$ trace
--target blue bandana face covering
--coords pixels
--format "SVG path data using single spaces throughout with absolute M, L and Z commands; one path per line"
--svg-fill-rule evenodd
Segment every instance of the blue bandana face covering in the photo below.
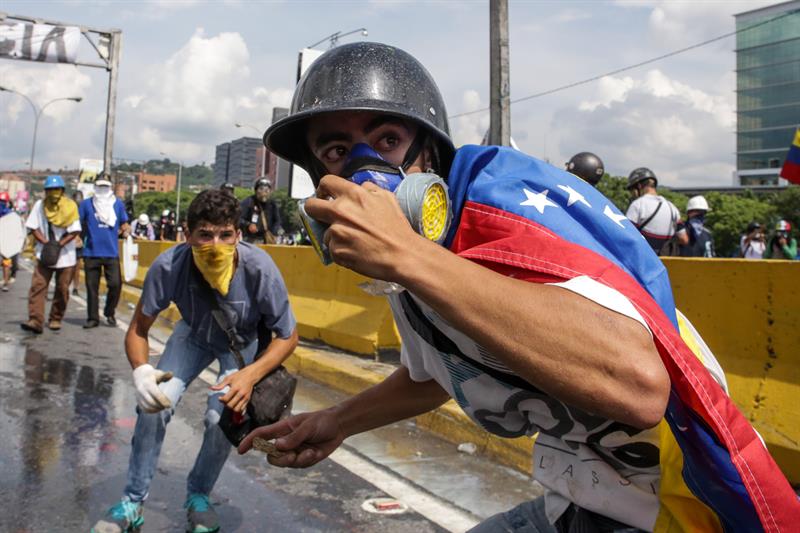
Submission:
M 353 146 L 343 169 L 341 176 L 359 185 L 370 182 L 393 193 L 404 177 L 399 167 L 393 166 L 385 160 L 367 144 L 359 143 Z

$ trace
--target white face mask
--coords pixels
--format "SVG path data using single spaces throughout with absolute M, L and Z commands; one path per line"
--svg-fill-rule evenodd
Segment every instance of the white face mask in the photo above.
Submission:
M 112 194 L 111 188 L 108 186 L 99 186 L 95 188 L 95 193 L 98 197 L 105 198 Z

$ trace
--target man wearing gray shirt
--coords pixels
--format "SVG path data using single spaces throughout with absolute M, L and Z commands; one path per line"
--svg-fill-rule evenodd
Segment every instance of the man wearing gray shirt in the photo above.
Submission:
M 657 192 L 657 178 L 649 168 L 641 167 L 632 171 L 629 176 L 627 188 L 634 199 L 628 208 L 626 216 L 639 230 L 657 255 L 672 255 L 668 250 L 668 243 L 675 235 L 678 245 L 689 245 L 689 238 L 683 227 L 680 214 L 676 206 Z
M 132 367 L 138 405 L 138 413 L 125 489 L 122 497 L 92 529 L 97 533 L 125 532 L 139 529 L 144 522 L 142 506 L 147 497 L 168 423 L 185 389 L 214 360 L 219 361 L 219 379 L 209 395 L 203 442 L 187 483 L 188 531 L 198 533 L 218 531 L 219 524 L 208 497 L 232 447 L 218 425 L 224 405 L 244 414 L 255 384 L 277 367 L 295 350 L 298 338 L 295 319 L 289 304 L 285 284 L 274 262 L 260 249 L 240 241 L 238 200 L 223 191 L 207 189 L 194 199 L 188 210 L 188 241 L 166 251 L 157 258 L 147 273 L 142 294 L 126 336 L 126 352 Z M 156 368 L 148 364 L 148 332 L 160 312 L 172 303 L 176 304 L 182 318 L 176 325 Z M 247 365 L 240 371 L 230 350 L 228 336 L 213 319 L 207 295 L 215 297 L 228 308 L 236 311 L 237 334 L 249 343 L 241 352 Z M 259 327 L 272 332 L 275 336 L 257 359 Z M 214 291 L 209 293 L 202 280 Z

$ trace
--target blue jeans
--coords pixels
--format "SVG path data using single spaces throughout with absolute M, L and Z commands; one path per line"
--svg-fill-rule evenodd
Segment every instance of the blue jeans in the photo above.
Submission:
M 576 533 L 644 533 L 643 531 L 620 523 L 608 518 L 578 508 L 573 505 L 559 519 L 556 525 L 550 524 L 545 512 L 545 497 L 541 496 L 533 500 L 522 503 L 508 511 L 496 514 L 483 521 L 471 529 L 466 533 L 557 533 L 561 532 Z M 576 511 L 581 515 L 577 517 L 571 511 Z
M 220 341 L 220 346 L 213 346 L 200 340 L 183 321 L 178 321 L 156 368 L 174 373 L 172 379 L 158 385 L 171 402 L 172 407 L 157 413 L 145 413 L 137 408 L 138 415 L 134 433 L 124 497 L 134 502 L 142 502 L 147 498 L 151 481 L 154 475 L 167 426 L 181 397 L 188 386 L 214 359 L 218 360 L 220 368 L 218 382 L 238 369 L 233 355 L 226 346 L 227 342 Z M 209 495 L 230 452 L 231 446 L 218 424 L 224 406 L 220 401 L 223 391 L 209 391 L 204 423 L 205 427 L 202 445 L 187 481 L 188 494 L 198 493 Z M 241 351 L 246 363 L 252 362 L 256 354 L 257 340 Z
M 507 511 L 496 514 L 483 521 L 468 531 L 469 533 L 557 533 L 556 528 L 550 524 L 545 513 L 544 504 L 544 497 L 540 497 L 531 501 L 525 502 Z

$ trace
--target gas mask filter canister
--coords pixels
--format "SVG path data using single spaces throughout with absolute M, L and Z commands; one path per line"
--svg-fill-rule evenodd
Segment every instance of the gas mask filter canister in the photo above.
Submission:
M 401 209 L 414 230 L 419 234 L 439 245 L 444 241 L 452 219 L 452 215 L 447 186 L 444 180 L 437 175 L 429 172 L 406 175 L 401 168 L 391 166 L 366 144 L 359 143 L 353 147 L 349 158 L 342 173 L 349 180 L 360 185 L 368 181 L 395 194 Z M 301 219 L 315 250 L 325 265 L 331 264 L 332 259 L 322 237 L 329 226 L 314 219 L 305 212 L 305 201 L 300 201 L 299 208 Z

